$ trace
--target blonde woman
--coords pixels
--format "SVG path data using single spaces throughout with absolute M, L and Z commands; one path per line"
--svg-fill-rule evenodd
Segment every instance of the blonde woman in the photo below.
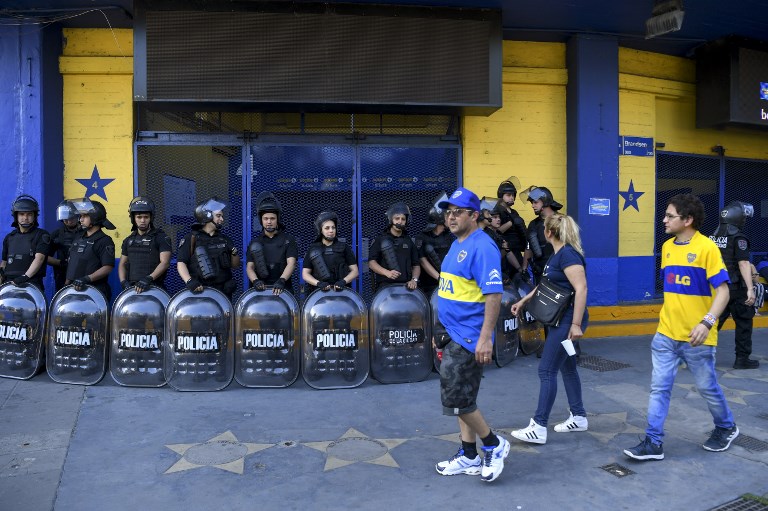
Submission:
M 528 443 L 546 444 L 548 419 L 556 397 L 558 371 L 562 374 L 571 414 L 568 419 L 554 427 L 555 432 L 587 431 L 588 424 L 582 400 L 582 390 L 575 356 L 569 356 L 560 342 L 568 338 L 575 341 L 582 337 L 587 325 L 588 315 L 586 306 L 587 292 L 585 265 L 578 226 L 572 218 L 566 215 L 554 214 L 544 220 L 544 233 L 547 240 L 553 247 L 554 251 L 542 272 L 552 283 L 575 291 L 572 303 L 563 315 L 558 326 L 549 327 L 538 371 L 540 379 L 540 390 L 537 410 L 528 427 L 513 431 L 512 436 Z M 534 290 L 512 306 L 511 311 L 517 316 L 534 294 Z

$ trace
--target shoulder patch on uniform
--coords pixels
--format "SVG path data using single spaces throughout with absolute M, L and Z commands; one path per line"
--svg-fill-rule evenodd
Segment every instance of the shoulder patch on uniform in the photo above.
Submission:
M 182 238 L 179 243 L 178 247 L 180 248 L 184 245 L 185 241 L 185 238 Z
M 110 245 L 107 246 L 105 251 L 106 251 L 107 254 L 112 256 L 113 257 L 114 257 L 115 251 L 114 246 L 110 244 Z
M 746 239 L 740 238 L 738 240 L 738 245 L 739 249 L 743 251 L 747 250 L 748 244 Z

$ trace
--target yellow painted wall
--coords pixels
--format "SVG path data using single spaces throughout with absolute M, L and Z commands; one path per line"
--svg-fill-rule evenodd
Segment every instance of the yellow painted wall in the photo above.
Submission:
M 75 179 L 89 179 L 96 165 L 101 179 L 115 179 L 104 187 L 108 201 L 96 195 L 89 197 L 103 203 L 107 210 L 107 216 L 117 226 L 116 230 L 106 232 L 114 239 L 117 247 L 130 231 L 130 221 L 127 213 L 128 205 L 133 196 L 133 104 L 132 100 L 133 48 L 133 30 L 63 29 L 64 48 L 58 64 L 63 78 L 63 139 L 64 161 L 64 197 L 69 198 L 83 197 L 87 190 Z
M 463 169 L 464 185 L 479 195 L 495 196 L 498 184 L 511 175 L 518 176 L 523 189 L 533 185 L 549 187 L 556 199 L 567 207 L 565 193 L 566 171 L 566 96 L 567 72 L 565 68 L 565 45 L 561 43 L 540 43 L 503 41 L 503 108 L 488 117 L 464 117 L 463 122 Z M 514 206 L 527 221 L 534 217 L 529 204 L 519 202 Z

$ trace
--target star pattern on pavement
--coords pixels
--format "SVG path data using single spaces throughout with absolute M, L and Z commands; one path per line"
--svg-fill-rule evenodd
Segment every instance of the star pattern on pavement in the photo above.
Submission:
M 209 466 L 233 473 L 242 475 L 244 471 L 244 460 L 246 456 L 273 446 L 274 444 L 241 443 L 230 430 L 201 443 L 179 444 L 164 445 L 169 449 L 182 456 L 177 462 L 163 473 L 167 474 L 184 471 L 202 467 Z
M 105 191 L 105 187 L 116 179 L 112 178 L 100 178 L 99 171 L 96 165 L 94 166 L 91 177 L 82 179 L 77 179 L 75 180 L 86 188 L 85 194 L 85 198 L 88 198 L 93 195 L 97 195 L 107 202 L 108 200 Z
M 763 372 L 759 369 L 746 370 L 722 369 L 724 372 L 722 378 L 737 379 L 746 379 L 759 381 L 768 383 L 768 375 Z
M 734 389 L 727 387 L 721 383 L 720 384 L 727 401 L 744 405 L 748 405 L 743 398 L 747 396 L 763 394 L 763 393 Z M 692 392 L 698 395 L 695 384 L 680 384 L 676 383 L 675 385 L 687 390 L 688 392 Z
M 638 199 L 646 192 L 639 192 L 634 189 L 633 181 L 631 180 L 627 191 L 625 192 L 620 191 L 618 192 L 625 201 L 623 206 L 622 212 L 631 206 L 639 212 Z
M 302 442 L 303 445 L 327 454 L 324 471 L 329 471 L 359 462 L 395 468 L 400 467 L 390 454 L 390 450 L 409 440 L 407 439 L 380 439 L 372 438 L 353 428 L 349 428 L 341 437 L 332 441 Z
M 519 428 L 508 427 L 510 428 L 492 428 L 492 431 L 497 434 L 502 434 L 510 443 L 510 450 L 520 453 L 537 454 L 541 453 L 533 447 L 536 444 L 531 444 L 525 443 L 513 438 L 511 435 L 511 431 Z M 455 443 L 461 443 L 460 436 L 458 433 L 452 433 L 432 437 L 435 438 Z
M 620 434 L 645 434 L 644 430 L 631 424 L 627 420 L 627 411 L 610 413 L 596 414 L 588 416 L 588 430 L 585 432 L 595 438 L 602 443 L 606 444 Z

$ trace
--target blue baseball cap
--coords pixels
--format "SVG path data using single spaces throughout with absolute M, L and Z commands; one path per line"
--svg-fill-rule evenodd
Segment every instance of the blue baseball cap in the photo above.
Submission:
M 449 204 L 461 208 L 467 208 L 476 211 L 480 211 L 480 200 L 476 194 L 464 187 L 456 189 L 453 193 L 447 200 L 443 201 L 438 204 L 438 208 L 445 210 Z

